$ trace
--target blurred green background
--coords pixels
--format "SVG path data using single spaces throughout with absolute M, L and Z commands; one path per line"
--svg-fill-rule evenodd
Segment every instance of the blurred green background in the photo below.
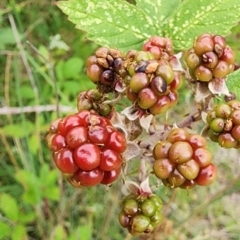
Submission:
M 96 240 L 101 239 L 108 240 L 137 239 L 128 234 L 118 223 L 117 216 L 122 195 L 120 189 L 122 185 L 120 180 L 108 189 L 103 186 L 86 189 L 73 189 L 62 177 L 51 160 L 51 155 L 44 141 L 50 122 L 57 118 L 56 104 L 59 100 L 61 117 L 76 110 L 76 97 L 79 92 L 94 87 L 84 74 L 84 65 L 86 58 L 92 54 L 97 47 L 94 43 L 87 41 L 83 32 L 76 30 L 63 13 L 54 5 L 54 1 L 46 0 L 7 1 L 3 0 L 0 4 L 0 132 L 0 239 L 22 240 L 26 239 L 33 240 L 37 239 L 48 240 Z M 162 198 L 165 205 L 164 210 L 165 219 L 154 234 L 141 237 L 139 239 L 160 240 L 164 239 L 173 240 L 183 240 L 187 239 L 202 240 L 206 239 L 237 240 L 240 234 L 239 226 L 240 220 L 240 157 L 239 150 L 224 150 L 210 143 L 209 148 L 214 151 L 214 160 L 219 170 L 218 180 L 210 186 L 205 188 L 200 187 L 190 191 L 156 189 L 156 194 Z M 184 86 L 180 89 L 180 100 L 178 106 L 169 112 L 169 120 L 187 114 L 191 109 L 185 107 L 191 105 L 192 97 Z M 233 30 L 233 34 L 227 37 L 228 44 L 235 49 L 237 62 L 240 62 L 239 38 L 240 27 L 236 26 Z

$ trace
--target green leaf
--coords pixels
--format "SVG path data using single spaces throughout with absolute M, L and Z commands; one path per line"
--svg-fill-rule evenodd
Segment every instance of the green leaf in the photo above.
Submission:
M 171 16 L 176 12 L 181 3 L 181 0 L 170 0 L 172 1 L 166 0 L 154 0 L 150 1 L 148 0 L 136 0 L 137 7 L 143 10 L 149 16 L 153 19 L 158 26 L 159 28 L 158 32 L 155 34 L 161 35 L 161 29 L 160 29 L 163 25 L 164 21 Z
M 13 221 L 17 221 L 19 217 L 19 211 L 16 200 L 12 197 L 9 195 L 5 193 L 4 193 L 0 195 L 0 210 L 3 212 L 6 217 Z
M 22 225 L 17 225 L 15 226 L 14 227 L 12 231 L 11 238 L 13 240 L 19 240 L 28 239 L 27 236 L 26 227 Z
M 87 38 L 88 38 L 103 46 L 115 47 L 124 51 L 131 49 L 138 49 L 146 39 L 158 32 L 158 26 L 144 11 L 131 4 L 126 1 L 120 0 L 110 0 L 106 1 L 92 0 L 71 0 L 69 1 L 61 1 L 57 3 L 59 7 L 64 13 L 68 15 L 70 21 L 77 25 L 76 27 L 88 33 Z
M 203 33 L 210 33 L 225 36 L 230 33 L 231 28 L 235 26 L 239 22 L 240 18 L 240 0 L 198 0 L 200 1 L 185 0 L 181 5 L 180 9 L 171 17 L 168 20 L 163 28 L 163 31 L 165 35 L 173 40 L 175 50 L 183 50 L 189 48 L 193 45 L 193 40 L 199 35 Z
M 48 186 L 57 186 L 58 174 L 58 170 L 56 169 L 54 169 L 50 171 L 46 177 L 45 175 L 45 185 Z
M 55 68 L 57 80 L 59 82 L 64 80 L 64 78 L 63 67 L 65 62 L 61 60 L 56 64 Z
M 36 215 L 35 211 L 27 211 L 29 212 L 20 213 L 19 222 L 23 224 L 31 223 L 32 222 L 36 219 Z
M 21 170 L 17 172 L 15 176 L 16 180 L 21 183 L 24 189 L 23 198 L 23 200 L 27 203 L 34 205 L 34 204 L 38 204 L 41 200 L 41 199 L 43 192 L 41 191 L 39 179 L 37 177 L 34 172 L 29 172 L 25 170 Z
M 1 35 L 0 42 L 0 49 L 5 49 L 5 46 L 8 44 L 14 44 L 15 42 L 14 35 L 13 37 L 12 29 L 10 28 L 0 28 L 0 37 Z
M 58 240 L 67 239 L 67 234 L 65 228 L 61 225 L 57 225 L 52 231 L 52 233 L 51 240 Z M 83 236 L 85 237 L 84 234 Z M 86 237 L 85 239 L 87 239 Z
M 237 69 L 239 70 L 235 71 L 227 76 L 226 84 L 230 92 L 231 92 L 235 93 L 238 100 L 240 100 L 240 69 Z
M 82 226 L 77 227 L 77 229 L 71 231 L 71 235 L 69 236 L 69 240 L 74 240 L 78 238 L 78 236 L 84 236 L 86 240 L 87 239 L 91 239 L 92 235 L 92 223 L 90 220 L 89 223 L 85 225 L 80 225 Z
M 19 138 L 28 136 L 32 131 L 33 133 L 34 128 L 34 124 L 33 123 L 29 121 L 25 121 L 24 123 L 20 124 L 11 124 L 7 125 L 2 128 L 2 133 L 10 137 L 19 137 Z
M 5 239 L 5 237 L 9 236 L 12 230 L 12 228 L 8 225 L 3 222 L 0 222 L 0 239 Z
M 32 88 L 33 87 L 28 86 L 30 85 L 24 85 L 26 86 L 21 86 L 21 88 L 19 88 L 19 93 L 22 97 L 23 96 L 24 99 L 28 100 L 28 99 L 30 100 L 35 98 L 34 92 Z
M 60 192 L 59 187 L 55 186 L 57 187 L 53 187 L 44 189 L 43 195 L 50 200 L 55 201 L 59 201 L 60 197 Z
M 32 154 L 37 154 L 37 152 L 39 148 L 39 138 L 37 134 L 32 134 L 28 139 L 28 145 L 29 149 Z
M 74 78 L 78 77 L 78 76 L 81 71 L 84 64 L 83 60 L 80 58 L 72 57 L 74 58 L 71 58 L 64 63 L 63 68 L 63 73 L 65 78 Z
M 81 87 L 81 84 L 75 81 L 67 80 L 65 81 L 61 84 L 61 88 L 66 95 L 70 95 L 74 96 L 78 95 L 79 92 L 84 85 L 84 87 L 88 84 L 85 85 L 86 82 L 87 84 L 87 81 L 84 82 L 84 84 L 83 83 Z M 89 82 L 91 82 L 90 79 Z

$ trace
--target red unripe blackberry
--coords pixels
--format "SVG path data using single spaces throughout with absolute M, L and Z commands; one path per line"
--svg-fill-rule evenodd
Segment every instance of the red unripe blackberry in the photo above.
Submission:
M 214 164 L 209 164 L 209 165 L 205 167 L 200 169 L 199 172 L 199 173 L 197 177 L 194 181 L 199 185 L 205 186 L 210 184 L 216 179 L 217 175 L 217 170 Z

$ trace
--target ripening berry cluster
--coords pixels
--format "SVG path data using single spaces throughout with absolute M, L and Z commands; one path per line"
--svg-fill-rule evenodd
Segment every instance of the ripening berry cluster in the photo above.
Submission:
M 164 113 L 168 109 L 174 106 L 178 100 L 178 94 L 177 90 L 180 88 L 182 81 L 182 75 L 178 72 L 174 72 L 170 61 L 173 56 L 173 47 L 171 39 L 156 36 L 151 38 L 143 45 L 142 51 L 130 50 L 124 56 L 119 50 L 102 47 L 97 50 L 94 55 L 89 57 L 86 62 L 87 76 L 96 84 L 99 91 L 103 93 L 111 92 L 115 91 L 116 86 L 119 85 L 126 88 L 125 92 L 128 99 L 139 108 L 145 112 L 150 113 L 154 115 Z
M 143 51 L 130 50 L 125 56 L 125 60 L 127 64 L 125 74 L 121 76 L 126 86 L 126 95 L 129 100 L 141 109 L 154 115 L 160 114 L 165 112 L 176 104 L 178 100 L 178 93 L 177 91 L 180 87 L 182 83 L 182 75 L 178 72 L 174 72 L 172 66 L 169 62 L 173 56 L 173 47 L 171 39 L 155 36 L 147 41 L 143 46 Z
M 181 74 L 173 71 L 171 64 L 166 60 L 156 60 L 151 52 L 144 51 L 139 51 L 130 57 L 133 57 L 129 63 L 128 62 L 127 74 L 124 79 L 124 83 L 126 84 L 126 95 L 128 99 L 142 109 L 145 110 L 154 115 L 160 114 L 165 112 L 176 104 L 178 100 L 178 94 L 177 90 L 180 88 L 182 81 Z
M 145 233 L 151 233 L 159 223 L 161 223 L 163 218 L 161 210 L 162 208 L 162 203 L 161 199 L 157 196 L 153 194 L 144 196 L 145 195 L 134 195 L 132 194 L 125 197 L 122 204 L 122 209 L 118 216 L 119 221 L 122 227 L 127 228 L 130 233 L 135 236 Z
M 215 78 L 223 78 L 234 70 L 234 66 L 235 56 L 233 51 L 231 47 L 227 45 L 224 37 L 218 35 L 206 34 L 201 34 L 195 41 L 193 47 L 186 52 L 184 57 L 186 64 L 189 69 L 189 72 L 192 77 L 198 81 L 204 82 L 208 82 Z
M 209 126 L 208 135 L 212 141 L 217 142 L 223 147 L 226 148 L 240 148 L 240 102 L 236 100 L 231 100 L 231 101 L 217 105 L 207 114 L 207 119 L 206 119 Z
M 57 167 L 66 177 L 69 182 L 75 187 L 82 187 L 80 186 L 90 187 L 99 184 L 109 184 L 116 180 L 120 174 L 123 161 L 121 154 L 126 150 L 126 141 L 125 136 L 114 128 L 108 119 L 90 111 L 84 110 L 75 114 L 69 115 L 61 119 L 56 120 L 51 124 L 48 135 L 46 137 L 47 146 L 53 153 L 53 159 Z
M 207 148 L 206 141 L 201 135 L 195 134 L 191 134 L 186 130 L 182 128 L 175 128 L 170 131 L 166 139 L 166 140 L 158 142 L 155 146 L 153 151 L 153 155 L 155 160 L 153 165 L 153 169 L 154 173 L 158 178 L 162 180 L 163 184 L 168 187 L 173 188 L 177 187 L 190 189 L 196 186 L 194 185 L 199 185 L 203 186 L 211 184 L 215 180 L 217 173 L 215 165 L 212 162 L 212 156 L 211 152 Z
M 105 93 L 109 92 L 114 91 L 114 87 L 117 81 L 117 73 L 121 70 L 123 62 L 123 53 L 120 51 L 116 49 L 104 47 L 99 47 L 95 52 L 95 54 L 89 57 L 86 62 L 86 73 L 89 78 L 90 78 L 92 82 L 96 84 L 99 91 Z
M 165 38 L 157 36 L 152 36 L 143 46 L 143 50 L 146 51 L 151 52 L 154 57 L 154 59 L 159 60 L 161 59 L 169 61 L 174 54 L 172 41 L 168 38 Z
M 107 117 L 111 112 L 112 108 L 113 107 L 109 104 L 104 103 L 105 99 L 106 101 L 106 96 L 98 91 L 97 89 L 91 89 L 86 91 L 80 92 L 77 98 L 77 107 L 79 112 L 83 110 L 93 110 L 101 116 Z

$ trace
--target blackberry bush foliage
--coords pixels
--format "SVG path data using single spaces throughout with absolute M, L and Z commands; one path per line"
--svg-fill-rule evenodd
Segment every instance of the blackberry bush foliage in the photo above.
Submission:
M 47 145 L 52 152 L 55 165 L 63 174 L 68 182 L 74 187 L 82 188 L 95 186 L 101 184 L 107 186 L 118 183 L 122 185 L 123 198 L 118 218 L 121 226 L 129 231 L 132 235 L 149 234 L 161 223 L 163 218 L 161 197 L 152 192 L 159 188 L 178 188 L 187 190 L 212 184 L 217 177 L 217 162 L 208 147 L 209 142 L 215 142 L 223 148 L 240 148 L 240 76 L 234 51 L 224 38 L 240 19 L 240 2 L 236 0 L 215 0 L 211 2 L 203 0 L 196 4 L 189 0 L 156 1 L 136 0 L 136 6 L 120 0 L 110 0 L 103 3 L 97 0 L 89 1 L 71 0 L 57 3 L 59 7 L 69 16 L 69 20 L 88 33 L 87 37 L 101 45 L 86 61 L 86 74 L 96 87 L 78 94 L 76 104 L 77 112 L 52 122 L 46 139 Z M 184 117 L 178 107 L 179 100 L 183 103 L 186 93 L 192 96 L 192 105 L 183 110 L 190 110 Z M 131 175 L 131 165 L 138 166 L 138 172 Z M 168 114 L 177 118 L 164 118 Z M 226 6 L 231 6 L 231 11 L 226 11 Z M 123 13 L 126 18 L 122 19 Z

